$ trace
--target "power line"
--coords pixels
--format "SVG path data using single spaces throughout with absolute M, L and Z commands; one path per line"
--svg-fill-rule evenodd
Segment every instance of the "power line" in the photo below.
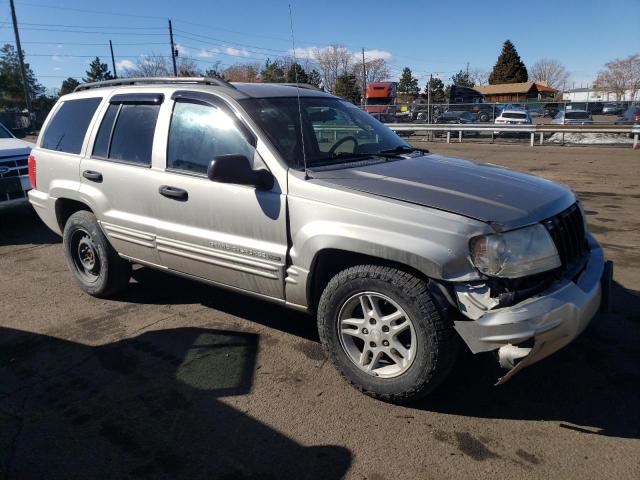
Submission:
M 124 26 L 120 25 L 116 26 L 92 25 L 85 25 L 87 24 L 79 25 L 53 24 L 45 23 L 39 23 L 21 22 L 21 25 L 38 26 L 54 27 L 73 28 L 95 28 L 104 29 L 108 28 L 113 29 L 123 29 L 144 30 L 153 29 L 157 30 L 159 29 L 164 30 L 164 27 L 138 26 Z M 0 22 L 1 23 L 10 23 L 8 22 Z

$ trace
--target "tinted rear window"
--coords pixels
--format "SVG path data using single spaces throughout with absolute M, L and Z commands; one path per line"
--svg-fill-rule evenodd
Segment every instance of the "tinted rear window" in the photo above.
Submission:
M 566 120 L 567 119 L 588 119 L 589 117 L 588 113 L 587 112 L 567 111 L 565 115 Z
M 64 102 L 51 120 L 45 132 L 41 145 L 42 148 L 76 154 L 79 154 L 87 131 L 88 126 L 97 108 L 101 101 L 101 98 L 84 98 L 86 99 L 69 100 Z
M 147 166 L 151 164 L 152 148 L 155 128 L 160 107 L 158 104 L 111 104 L 106 112 L 97 135 L 93 153 L 93 157 L 122 161 Z
M 506 112 L 502 114 L 503 119 L 504 118 L 515 119 L 526 119 L 528 114 L 524 113 L 510 112 Z

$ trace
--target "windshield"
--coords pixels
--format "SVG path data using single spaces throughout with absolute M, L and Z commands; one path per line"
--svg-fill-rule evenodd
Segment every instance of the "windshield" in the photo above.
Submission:
M 13 135 L 8 131 L 4 125 L 0 124 L 0 138 L 13 138 Z
M 355 161 L 379 153 L 400 148 L 410 149 L 409 145 L 388 128 L 367 113 L 350 103 L 336 98 L 318 97 L 300 97 L 300 111 L 297 97 L 246 99 L 239 102 L 264 131 L 287 163 L 291 168 L 303 168 L 302 143 L 304 143 L 308 167 Z

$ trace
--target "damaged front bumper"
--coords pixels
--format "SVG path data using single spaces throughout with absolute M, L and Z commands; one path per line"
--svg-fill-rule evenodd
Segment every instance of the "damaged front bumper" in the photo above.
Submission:
M 588 260 L 583 271 L 574 280 L 566 279 L 556 282 L 546 290 L 513 306 L 502 308 L 489 309 L 473 320 L 463 320 L 455 321 L 455 328 L 473 353 L 497 350 L 501 366 L 510 369 L 506 375 L 499 379 L 498 384 L 504 383 L 522 369 L 546 357 L 564 347 L 574 339 L 585 329 L 600 307 L 603 291 L 602 283 L 605 270 L 605 262 L 603 250 L 592 237 L 589 237 L 590 251 Z M 610 283 L 611 269 L 606 269 L 605 282 Z M 463 292 L 457 291 L 459 301 L 468 300 Z

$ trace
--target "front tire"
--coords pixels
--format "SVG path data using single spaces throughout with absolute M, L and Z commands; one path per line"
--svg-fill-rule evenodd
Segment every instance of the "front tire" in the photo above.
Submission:
M 101 298 L 109 297 L 122 290 L 128 285 L 131 274 L 131 264 L 120 257 L 110 244 L 99 226 L 95 217 L 90 211 L 78 211 L 69 217 L 65 225 L 63 235 L 63 245 L 68 266 L 81 289 L 90 295 Z
M 331 279 L 321 297 L 318 309 L 318 323 L 320 340 L 334 366 L 355 388 L 372 397 L 395 403 L 406 403 L 423 397 L 432 391 L 444 380 L 454 364 L 457 352 L 457 343 L 452 326 L 434 300 L 425 281 L 410 274 L 394 268 L 371 265 L 361 265 L 344 270 Z

